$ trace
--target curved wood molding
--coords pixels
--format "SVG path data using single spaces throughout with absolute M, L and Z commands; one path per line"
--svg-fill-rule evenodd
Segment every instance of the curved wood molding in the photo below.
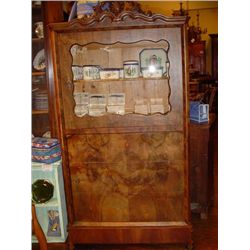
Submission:
M 49 24 L 49 28 L 50 28 L 56 31 L 79 30 L 83 29 L 85 30 L 91 28 L 99 28 L 106 27 L 113 28 L 115 27 L 120 29 L 123 26 L 139 26 L 137 25 L 144 26 L 142 25 L 148 26 L 154 23 L 154 24 L 162 25 L 169 24 L 174 26 L 176 25 L 180 25 L 185 23 L 187 18 L 184 16 L 176 16 L 174 17 L 170 16 L 166 16 L 159 14 L 154 14 L 150 16 L 136 12 L 128 11 L 124 11 L 117 15 L 111 12 L 106 12 L 99 14 L 98 13 L 92 17 L 88 18 L 79 19 L 75 19 L 67 23 L 59 23 Z

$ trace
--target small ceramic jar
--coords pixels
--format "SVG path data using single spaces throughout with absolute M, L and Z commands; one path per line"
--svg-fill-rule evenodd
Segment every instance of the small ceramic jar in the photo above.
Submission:
M 130 60 L 128 61 L 124 61 L 123 65 L 124 67 L 124 78 L 138 78 L 139 76 L 139 62 L 135 60 Z
M 37 37 L 39 38 L 43 38 L 44 37 L 43 22 L 36 22 L 35 25 L 35 32 Z
M 82 67 L 77 65 L 74 65 L 70 68 L 72 68 L 73 78 L 74 81 L 81 80 L 83 80 L 83 69 Z
M 96 65 L 87 65 L 83 66 L 83 74 L 84 80 L 91 80 L 100 79 L 100 66 Z

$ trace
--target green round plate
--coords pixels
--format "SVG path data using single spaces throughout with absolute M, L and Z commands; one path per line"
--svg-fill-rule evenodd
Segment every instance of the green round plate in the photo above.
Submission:
M 54 187 L 52 183 L 47 180 L 43 179 L 37 179 L 32 185 L 32 200 L 36 203 L 43 203 L 47 202 L 53 197 Z

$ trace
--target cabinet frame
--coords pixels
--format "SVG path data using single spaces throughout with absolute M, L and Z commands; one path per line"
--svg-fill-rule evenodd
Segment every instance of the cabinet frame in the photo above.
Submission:
M 54 108 L 55 106 L 57 132 L 62 148 L 63 171 L 66 191 L 67 206 L 69 221 L 69 235 L 70 249 L 73 249 L 74 245 L 78 243 L 89 244 L 162 244 L 175 243 L 192 244 L 192 239 L 191 235 L 192 227 L 190 221 L 189 192 L 188 173 L 188 109 L 187 82 L 188 78 L 187 67 L 187 55 L 186 48 L 187 46 L 186 17 L 166 17 L 162 15 L 156 14 L 148 16 L 128 11 L 129 12 L 123 12 L 117 16 L 111 13 L 105 13 L 90 19 L 74 20 L 68 23 L 56 23 L 48 25 L 48 29 L 51 52 L 51 61 L 54 71 L 53 79 L 55 84 L 50 86 L 55 97 Z M 149 29 L 152 28 L 179 28 L 181 36 L 182 74 L 182 83 L 183 93 L 182 91 L 183 104 L 182 108 L 183 114 L 183 124 L 180 130 L 183 134 L 184 142 L 184 198 L 183 205 L 184 207 L 183 222 L 135 222 L 107 222 L 83 223 L 75 221 L 75 213 L 72 195 L 71 174 L 69 167 L 70 162 L 67 153 L 68 152 L 67 139 L 77 134 L 93 133 L 93 131 L 78 129 L 74 129 L 70 130 L 65 128 L 64 119 L 64 112 L 62 102 L 63 98 L 60 83 L 60 69 L 57 55 L 56 46 L 60 34 L 76 32 L 100 31 L 104 30 L 109 31 L 133 29 Z M 107 128 L 101 128 L 96 130 L 96 134 L 103 133 L 107 133 L 111 130 Z M 137 130 L 142 132 L 153 131 L 152 129 L 139 127 Z M 121 128 L 115 128 L 113 132 L 121 133 L 125 131 Z M 163 132 L 166 128 L 164 126 L 158 130 Z M 170 131 L 175 129 L 170 126 Z M 68 82 L 69 87 L 73 84 Z

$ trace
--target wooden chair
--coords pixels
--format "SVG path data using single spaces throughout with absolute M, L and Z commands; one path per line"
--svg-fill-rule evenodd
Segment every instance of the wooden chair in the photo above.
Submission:
M 40 250 L 48 250 L 48 248 L 46 238 L 42 229 L 37 219 L 35 207 L 35 206 L 32 202 L 32 234 L 34 233 L 36 236 L 37 237 L 40 248 Z

